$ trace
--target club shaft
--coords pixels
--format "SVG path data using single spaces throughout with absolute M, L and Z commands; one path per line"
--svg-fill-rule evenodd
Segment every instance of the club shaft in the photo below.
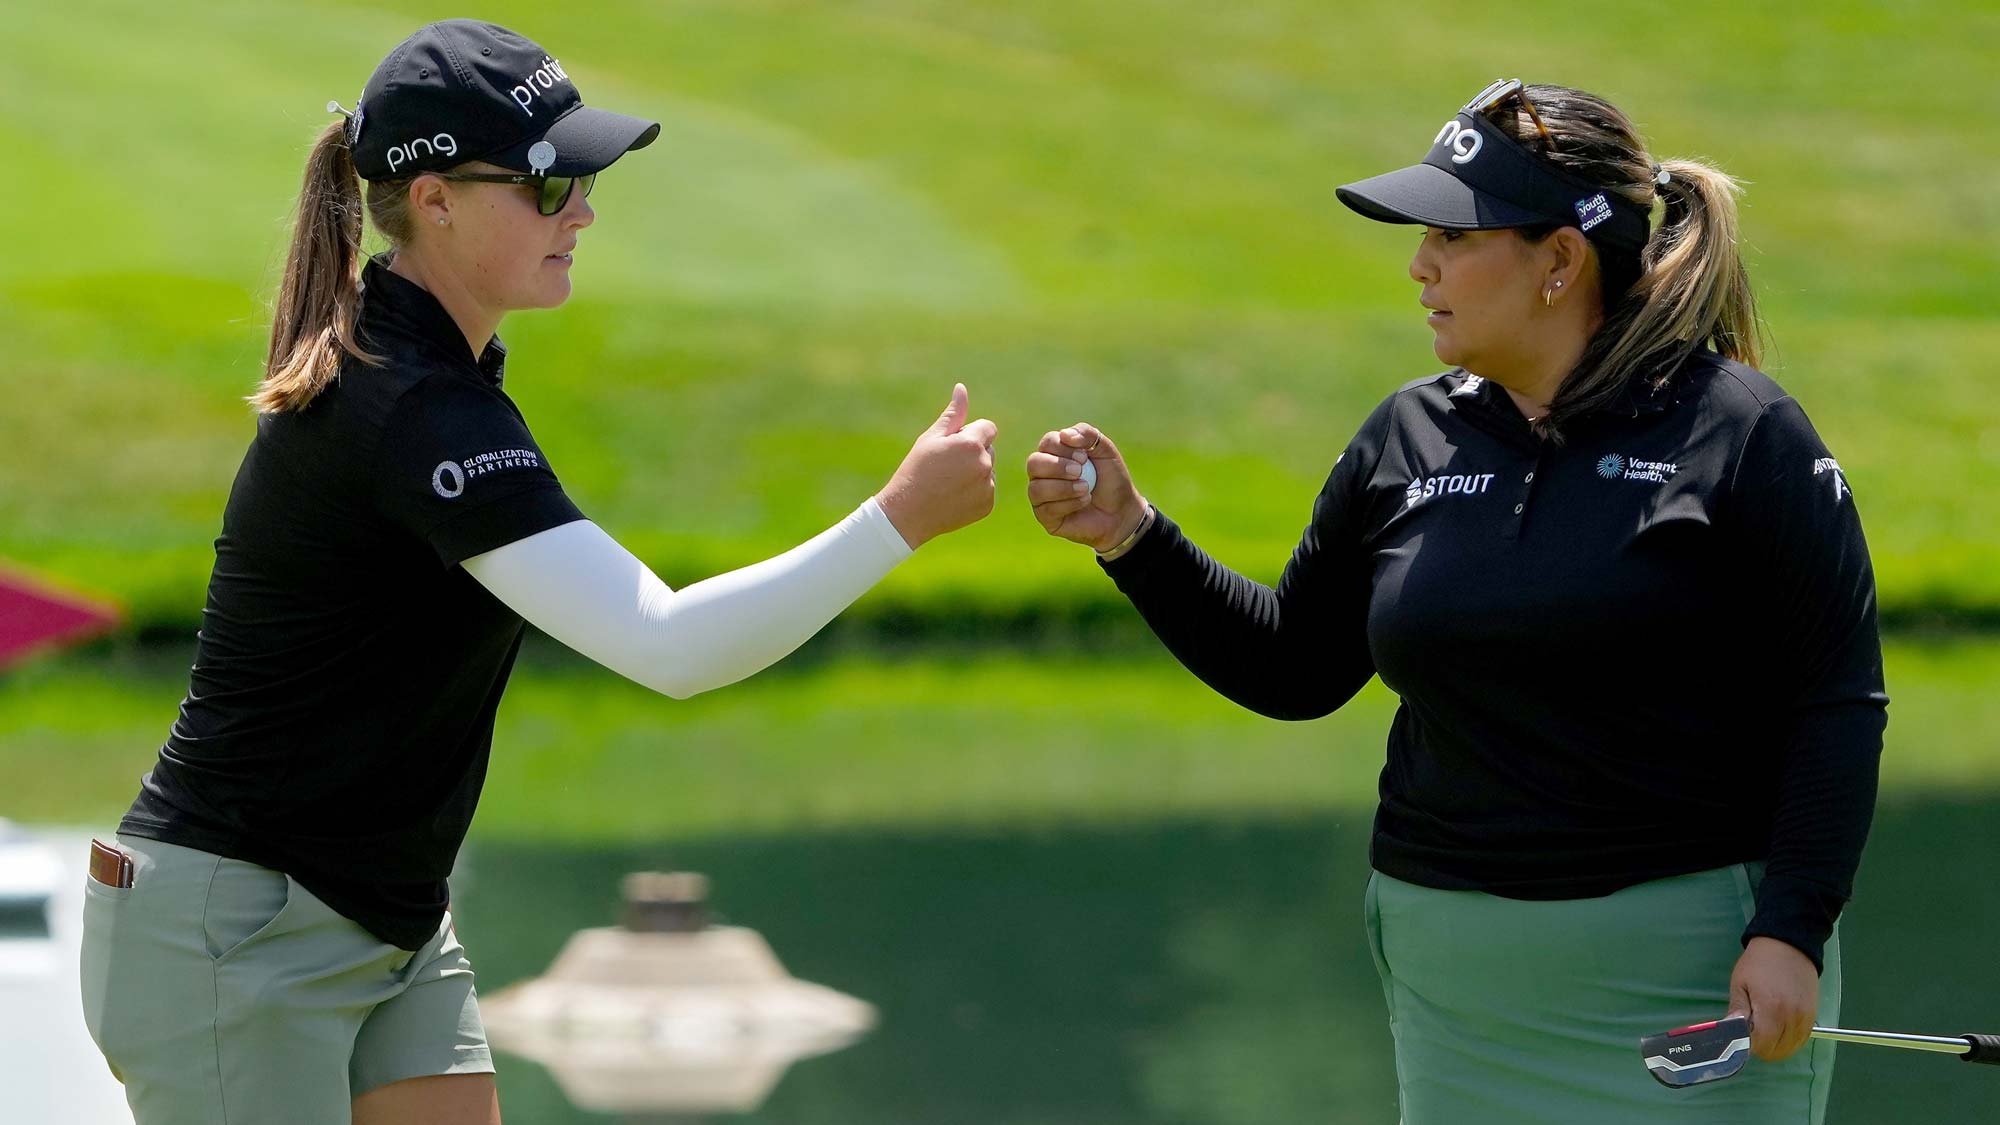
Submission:
M 1843 1042 L 1964 1055 L 1972 1049 L 1971 1041 L 1962 1037 L 1944 1037 L 1885 1032 L 1852 1030 L 1815 1026 L 1810 1033 L 1813 1038 Z

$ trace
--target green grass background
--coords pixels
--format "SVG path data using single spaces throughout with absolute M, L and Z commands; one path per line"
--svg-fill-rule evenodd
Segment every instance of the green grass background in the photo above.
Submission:
M 604 672 L 545 654 L 520 668 L 503 703 L 477 831 L 489 837 L 588 842 L 674 840 L 719 834 L 880 828 L 917 831 L 1017 829 L 1060 823 L 1142 823 L 1165 817 L 1278 820 L 1331 810 L 1366 819 L 1372 808 L 1394 697 L 1377 682 L 1335 715 L 1301 724 L 1256 717 L 1213 694 L 1161 653 L 1067 655 L 1056 652 L 846 657 L 775 670 L 723 691 L 675 703 Z M 0 813 L 75 824 L 112 824 L 129 803 L 185 688 L 186 654 L 141 649 L 47 659 L 0 680 Z M 1889 644 L 1885 657 L 1895 706 L 1882 765 L 1886 797 L 1991 791 L 1996 764 L 1992 731 L 2000 728 L 2000 646 L 1984 640 Z
M 676 705 L 545 653 L 524 667 L 506 701 L 482 831 L 617 837 L 758 827 L 1270 811 L 1368 802 L 1391 700 L 1378 686 L 1335 718 L 1293 727 L 1240 714 L 1170 665 L 1079 549 L 1043 537 L 1021 500 L 1021 460 L 1044 428 L 1090 418 L 1119 437 L 1146 492 L 1221 558 L 1258 577 L 1275 576 L 1339 447 L 1388 389 L 1437 367 L 1406 270 L 1413 229 L 1369 223 L 1337 206 L 1333 186 L 1415 159 L 1448 113 L 1497 74 L 1602 91 L 1634 115 L 1659 156 L 1707 156 L 1748 181 L 1743 244 L 1777 345 L 1766 366 L 1804 401 L 1858 489 L 1890 622 L 2000 622 L 2000 383 L 1990 373 L 2000 346 L 2000 164 L 1991 147 L 2000 9 L 1948 3 L 1506 5 L 1014 0 L 679 0 L 555 6 L 496 0 L 481 11 L 550 45 L 590 102 L 660 119 L 662 138 L 602 177 L 565 308 L 510 318 L 510 388 L 578 503 L 676 585 L 783 550 L 838 518 L 880 484 L 959 379 L 1000 426 L 1000 507 L 986 522 L 928 546 L 859 603 L 818 655 L 712 697 Z M 162 737 L 183 683 L 222 502 L 253 425 L 247 409 L 302 157 L 331 97 L 351 104 L 374 61 L 421 20 L 459 13 L 414 3 L 73 2 L 12 10 L 5 21 L 11 109 L 0 117 L 0 151 L 17 174 L 0 231 L 0 556 L 119 602 L 129 614 L 121 639 L 0 677 L 0 815 L 95 822 L 116 813 Z M 1991 778 L 1993 646 L 1906 640 L 1892 649 L 1891 784 L 1946 789 Z M 635 770 L 672 786 L 621 786 Z
M 1440 120 L 1497 73 L 1604 92 L 1638 119 L 1658 156 L 1706 155 L 1747 180 L 1745 246 L 1777 344 L 1768 368 L 1803 400 L 1855 482 L 1890 614 L 2000 615 L 2000 384 L 1989 373 L 2000 344 L 2000 219 L 1991 107 L 2000 103 L 2000 8 L 1956 3 L 1343 5 L 1307 0 L 1199 4 L 1145 0 L 674 1 L 552 6 L 495 0 L 480 9 L 552 47 L 591 102 L 662 120 L 661 141 L 605 174 L 565 309 L 513 317 L 511 389 L 582 508 L 679 583 L 783 549 L 831 522 L 876 488 L 959 379 L 1000 426 L 1000 509 L 983 525 L 927 548 L 857 609 L 947 622 L 970 611 L 1065 614 L 1116 597 L 1075 550 L 1042 537 L 1020 498 L 1022 457 L 1044 429 L 1087 417 L 1120 437 L 1144 489 L 1227 562 L 1272 576 L 1304 522 L 1318 481 L 1369 407 L 1396 384 L 1437 368 L 1405 268 L 1412 230 L 1364 222 L 1333 201 L 1333 186 L 1416 158 Z M 351 104 L 375 59 L 438 7 L 412 3 L 154 5 L 78 0 L 8 13 L 9 113 L 0 116 L 0 148 L 17 177 L 0 219 L 0 554 L 122 602 L 136 627 L 185 636 L 195 624 L 223 496 L 252 427 L 246 408 L 303 153 L 330 96 Z

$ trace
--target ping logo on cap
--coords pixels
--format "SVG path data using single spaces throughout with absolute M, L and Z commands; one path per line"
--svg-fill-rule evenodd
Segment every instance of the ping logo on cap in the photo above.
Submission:
M 418 137 L 402 144 L 391 146 L 386 155 L 390 171 L 394 174 L 405 162 L 413 162 L 425 155 L 442 155 L 454 158 L 458 152 L 457 142 L 451 134 L 441 132 L 432 137 Z
M 557 59 L 545 55 L 540 66 L 509 91 L 510 95 L 519 107 L 530 117 L 534 117 L 532 104 L 539 95 L 553 89 L 559 83 L 570 82 Z
M 1473 129 L 1464 126 L 1455 118 L 1446 122 L 1434 139 L 1433 144 L 1445 144 L 1453 150 L 1451 161 L 1456 164 L 1465 164 L 1474 159 L 1483 145 L 1483 136 Z

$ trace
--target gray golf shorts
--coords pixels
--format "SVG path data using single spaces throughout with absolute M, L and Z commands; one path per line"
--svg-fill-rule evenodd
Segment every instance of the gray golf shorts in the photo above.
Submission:
M 86 1026 L 125 1090 L 138 1125 L 181 1125 L 281 1121 L 311 1125 L 350 1125 L 352 1098 L 379 1086 L 413 1077 L 493 1071 L 476 1000 L 473 971 L 446 915 L 435 935 L 415 953 L 381 942 L 281 872 L 177 845 L 122 835 L 116 841 L 135 863 L 130 888 L 88 880 L 81 954 L 81 986 Z

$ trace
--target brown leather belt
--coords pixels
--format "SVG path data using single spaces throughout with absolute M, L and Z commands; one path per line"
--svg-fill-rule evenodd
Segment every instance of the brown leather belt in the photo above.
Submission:
M 133 863 L 130 854 L 93 838 L 91 843 L 89 873 L 91 879 L 105 886 L 116 888 L 130 888 L 133 884 Z

